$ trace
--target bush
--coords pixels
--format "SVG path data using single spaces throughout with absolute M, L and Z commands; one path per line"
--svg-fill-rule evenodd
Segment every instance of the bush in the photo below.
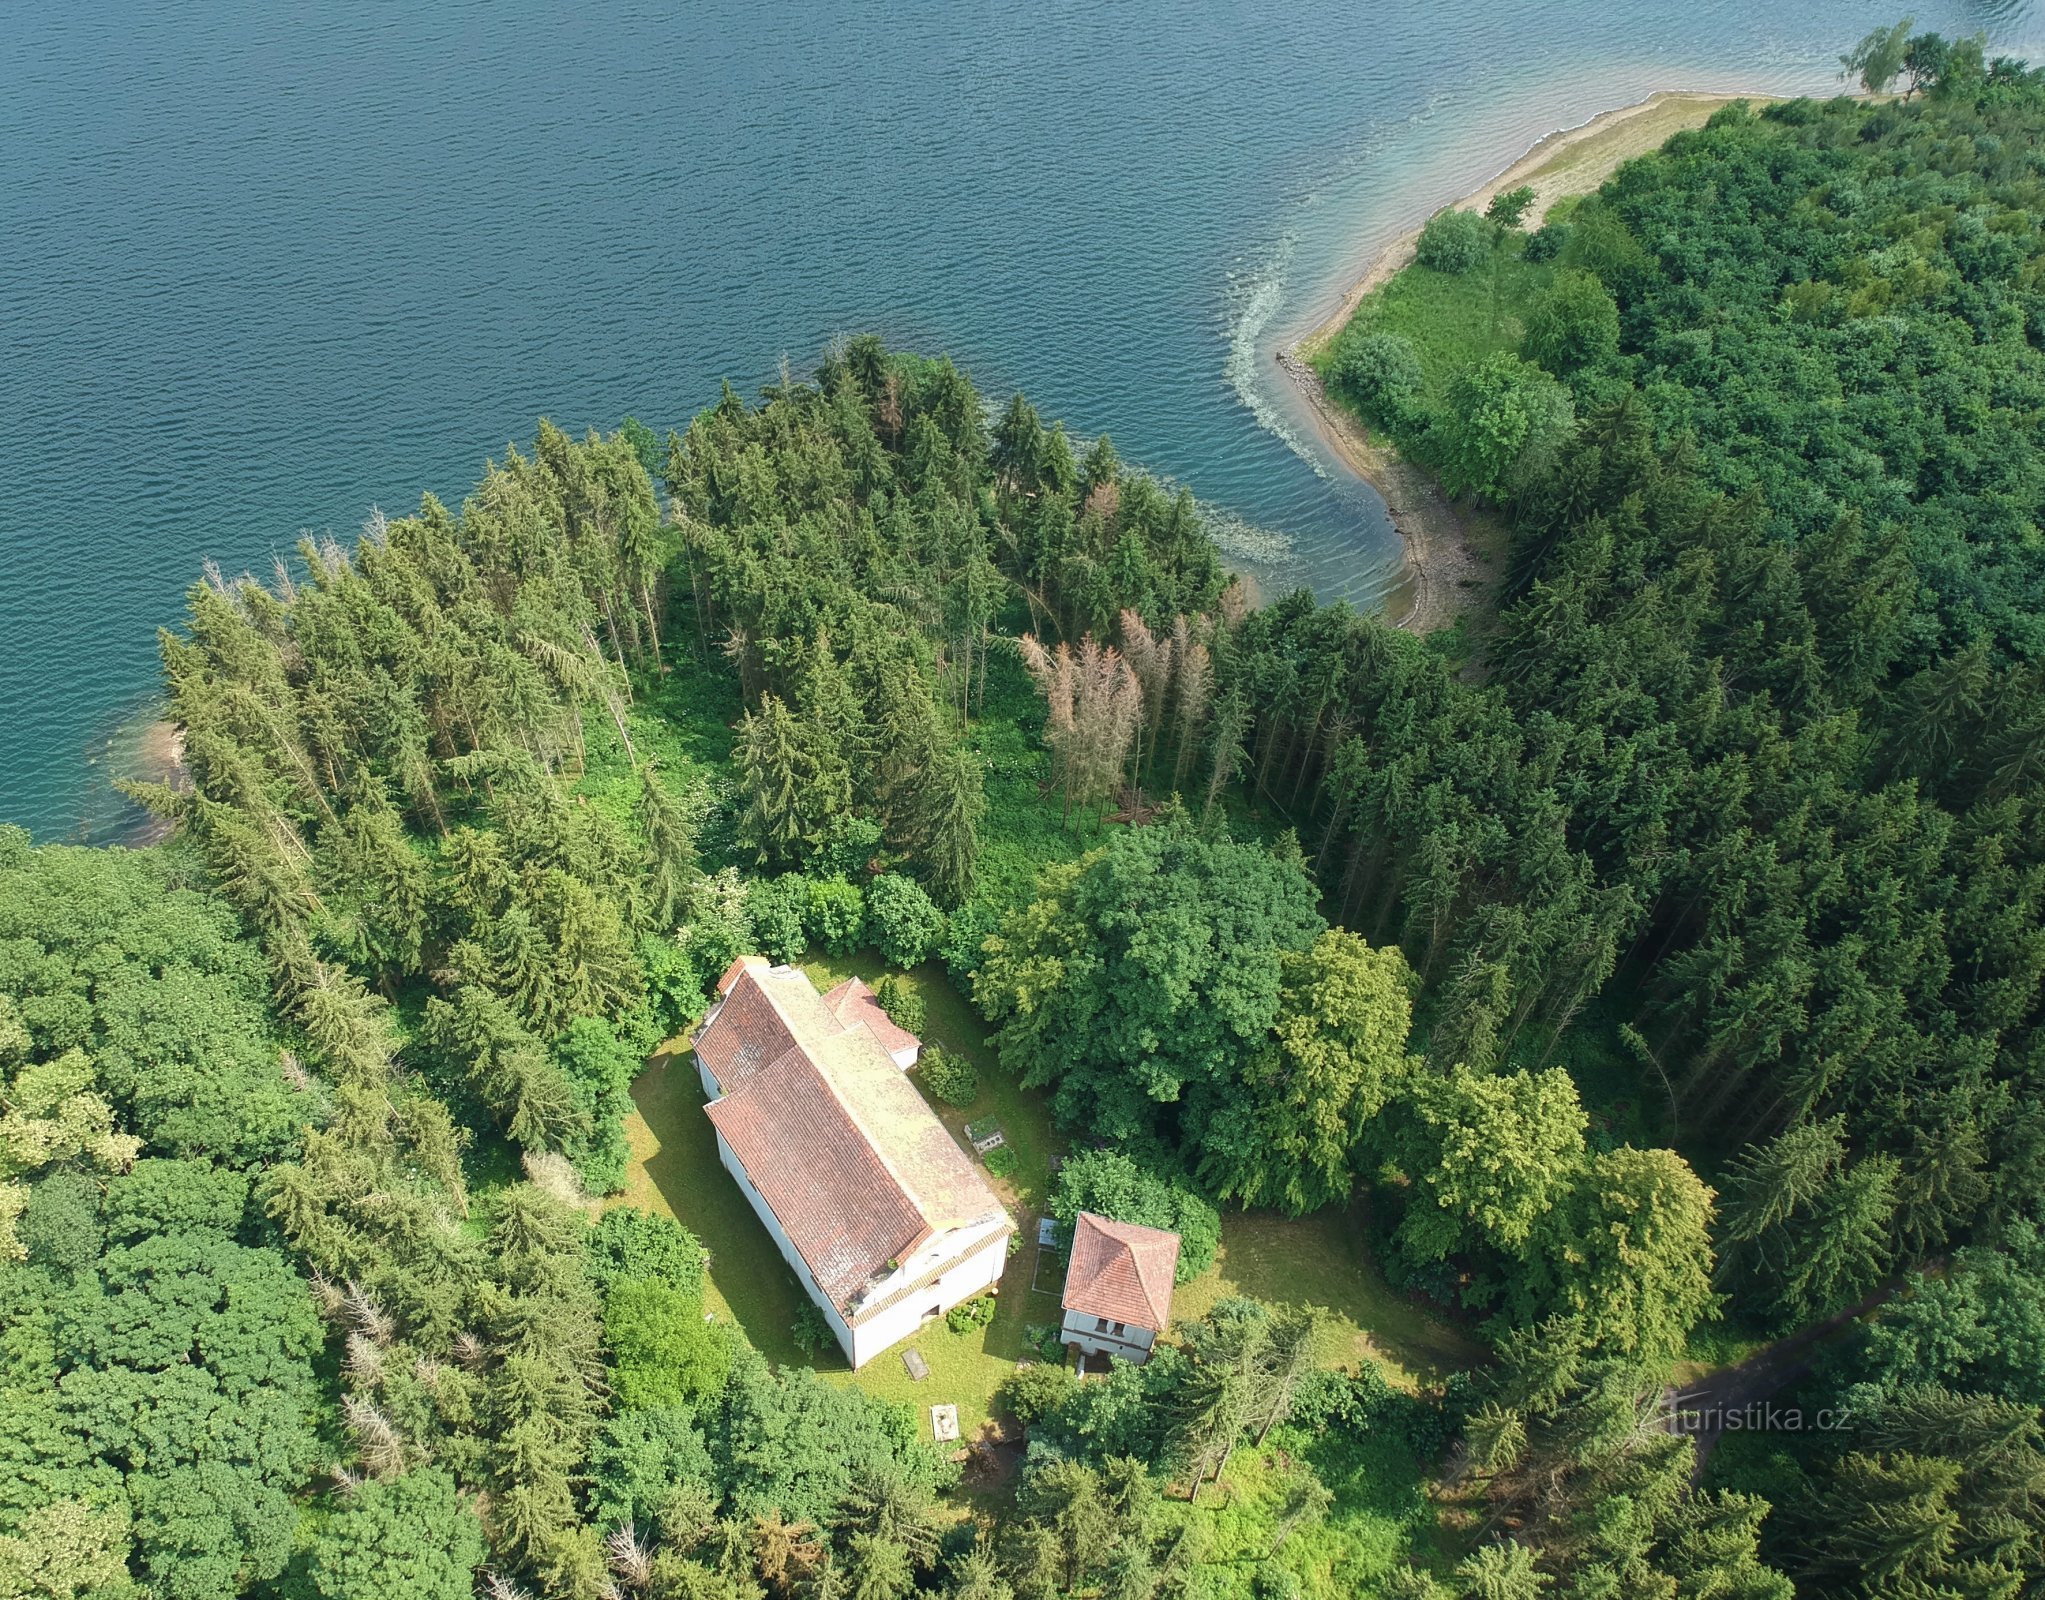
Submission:
M 1036 1364 L 1012 1374 L 997 1387 L 994 1397 L 997 1408 L 1027 1428 L 1058 1411 L 1076 1388 L 1079 1380 L 1059 1362 L 1050 1361 Z
M 865 903 L 871 941 L 892 966 L 907 969 L 925 962 L 944 935 L 946 918 L 922 887 L 903 874 L 883 873 L 867 885 Z
M 620 1278 L 651 1279 L 700 1300 L 703 1276 L 703 1249 L 699 1240 L 672 1218 L 623 1205 L 604 1210 L 584 1240 L 585 1272 L 600 1291 L 606 1291 Z
M 1304 1592 L 1296 1576 L 1274 1558 L 1267 1557 L 1257 1563 L 1252 1576 L 1252 1593 L 1255 1600 L 1303 1600 Z
M 1501 192 L 1494 196 L 1485 211 L 1486 218 L 1506 228 L 1518 228 L 1536 198 L 1534 189 L 1529 185 L 1521 185 L 1513 189 Z
M 576 1019 L 552 1042 L 552 1058 L 568 1083 L 577 1110 L 586 1119 L 587 1133 L 567 1139 L 562 1151 L 574 1164 L 587 1191 L 596 1196 L 621 1190 L 631 1155 L 622 1124 L 632 1108 L 628 1089 L 643 1063 L 639 1054 L 601 1019 L 585 1017 Z
M 1569 241 L 1571 230 L 1569 224 L 1562 220 L 1551 220 L 1531 235 L 1523 251 L 1523 260 L 1538 264 L 1554 260 L 1562 254 Z
M 807 883 L 803 925 L 811 943 L 835 955 L 849 955 L 864 942 L 866 922 L 864 899 L 858 886 L 842 877 L 811 880 Z
M 629 1520 L 644 1532 L 661 1532 L 682 1541 L 694 1530 L 686 1526 L 668 1527 L 663 1522 L 662 1509 L 686 1486 L 698 1487 L 716 1482 L 716 1469 L 690 1408 L 668 1408 L 621 1413 L 605 1421 L 590 1448 L 588 1477 L 590 1508 L 597 1523 L 608 1528 Z
M 987 1152 L 983 1159 L 989 1175 L 996 1178 L 1008 1177 L 1016 1170 L 1019 1160 L 1013 1148 L 1005 1144 Z
M 955 1305 L 945 1316 L 947 1327 L 954 1333 L 963 1333 L 988 1326 L 994 1320 L 997 1309 L 996 1298 L 990 1294 L 983 1294 Z
M 1446 403 L 1428 431 L 1429 446 L 1437 471 L 1452 494 L 1470 493 L 1496 502 L 1523 478 L 1529 465 L 1543 458 L 1574 424 L 1569 393 L 1549 373 L 1509 352 L 1498 352 L 1461 370 L 1452 381 Z
M 1048 1207 L 1068 1232 L 1079 1212 L 1088 1211 L 1115 1220 L 1177 1232 L 1182 1242 L 1174 1281 L 1183 1284 L 1210 1266 L 1219 1247 L 1220 1221 L 1218 1210 L 1181 1178 L 1152 1172 L 1117 1150 L 1082 1151 L 1066 1161 L 1060 1172 Z
M 806 947 L 805 922 L 811 880 L 799 874 L 787 874 L 776 878 L 752 880 L 747 887 L 745 909 L 751 925 L 753 943 L 758 951 L 776 963 L 789 964 L 799 960 Z
M 1646 277 L 1652 264 L 1646 252 L 1622 218 L 1597 195 L 1588 198 L 1573 212 L 1567 248 L 1561 258 L 1567 265 L 1592 272 L 1614 290 L 1623 292 Z
M 613 1283 L 604 1300 L 603 1335 L 612 1355 L 608 1377 L 619 1410 L 678 1406 L 698 1401 L 721 1389 L 730 1370 L 733 1351 L 723 1330 L 703 1319 L 701 1299 L 654 1279 L 620 1278 Z
M 1597 363 L 1617 353 L 1620 320 L 1614 298 L 1597 277 L 1580 270 L 1564 271 L 1529 313 L 1523 345 L 1524 353 L 1552 372 L 1562 374 Z
M 750 942 L 730 948 L 722 964 L 713 965 L 698 958 L 710 955 L 709 949 L 686 948 L 674 938 L 649 933 L 638 940 L 637 953 L 645 982 L 646 999 L 633 1016 L 634 1031 L 650 1035 L 649 1050 L 660 1042 L 690 1029 L 703 1014 L 712 984 L 730 960 L 750 949 Z
M 879 823 L 856 815 L 844 815 L 833 821 L 827 830 L 822 842 L 808 861 L 815 875 L 822 877 L 843 877 L 856 883 L 870 875 L 883 838 L 883 830 Z
M 805 1356 L 813 1360 L 824 1351 L 838 1347 L 836 1335 L 820 1309 L 812 1302 L 805 1300 L 799 1306 L 791 1328 L 793 1341 Z
M 970 992 L 970 978 L 984 959 L 983 942 L 997 932 L 1001 918 L 999 911 L 984 901 L 972 901 L 950 915 L 940 954 L 953 981 L 964 992 Z
M 882 974 L 875 987 L 875 998 L 885 1015 L 898 1026 L 910 1033 L 920 1036 L 926 1023 L 926 1009 L 923 997 L 895 973 Z
M 970 1062 L 934 1046 L 925 1046 L 916 1065 L 919 1079 L 926 1091 L 947 1105 L 962 1108 L 971 1104 L 979 1095 L 977 1072 Z
M 1495 227 L 1476 213 L 1450 208 L 1436 213 L 1424 226 L 1415 252 L 1420 264 L 1442 273 L 1460 275 L 1473 271 L 1490 256 L 1495 237 Z
M 1371 332 L 1345 341 L 1337 357 L 1336 376 L 1367 414 L 1396 427 L 1411 423 L 1418 417 L 1424 373 L 1411 340 L 1395 333 Z

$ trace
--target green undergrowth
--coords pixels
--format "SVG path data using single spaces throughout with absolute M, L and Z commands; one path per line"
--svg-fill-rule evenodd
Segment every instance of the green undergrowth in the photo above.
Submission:
M 1431 415 L 1446 402 L 1448 387 L 1457 371 L 1495 353 L 1518 350 L 1531 305 L 1553 280 L 1553 266 L 1525 260 L 1526 235 L 1512 230 L 1494 248 L 1487 263 L 1466 274 L 1450 274 L 1413 262 L 1362 301 L 1346 327 L 1316 358 L 1316 367 L 1344 402 L 1352 402 L 1339 381 L 1343 353 L 1351 341 L 1372 333 L 1394 333 L 1411 341 L 1422 372 L 1421 412 Z M 1394 427 L 1389 430 L 1404 449 L 1417 442 L 1415 436 Z M 1389 419 L 1365 414 L 1365 420 L 1383 428 Z

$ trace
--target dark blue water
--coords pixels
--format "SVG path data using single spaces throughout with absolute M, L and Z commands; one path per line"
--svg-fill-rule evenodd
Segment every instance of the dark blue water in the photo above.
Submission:
M 1323 313 L 1375 247 L 1498 169 L 1540 135 L 1661 87 L 1826 88 L 1836 54 L 1882 15 L 1840 0 L 1695 4 L 1119 0 L 1111 5 L 852 0 L 830 5 L 499 0 L 436 4 L 127 0 L 97 7 L 16 0 L 0 56 L 0 814 L 50 837 L 115 834 L 124 818 L 104 779 L 152 700 L 157 626 L 174 621 L 202 560 L 265 574 L 304 529 L 350 534 L 374 506 L 405 510 L 424 488 L 453 496 L 543 412 L 569 428 L 686 421 L 726 376 L 746 391 L 849 330 L 959 356 L 991 396 L 1018 386 L 1081 434 L 1111 431 L 1124 455 L 1194 487 L 1237 556 L 1266 579 L 1372 601 L 1396 576 L 1396 545 L 1376 498 L 1326 461 L 1275 374 L 1270 352 Z M 2044 30 L 2031 4 L 1918 4 L 1919 25 L 1988 33 L 1998 47 L 2028 54 Z

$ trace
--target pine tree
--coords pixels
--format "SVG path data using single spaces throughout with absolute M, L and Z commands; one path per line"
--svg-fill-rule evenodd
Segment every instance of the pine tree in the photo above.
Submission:
M 658 929 L 670 930 L 689 913 L 699 875 L 694 822 L 680 801 L 670 794 L 650 764 L 641 768 L 640 825 L 647 844 L 646 909 L 651 925 Z
M 736 755 L 741 793 L 746 803 L 738 824 L 741 841 L 757 852 L 760 863 L 794 867 L 823 839 L 832 821 L 851 812 L 850 770 L 832 744 L 828 731 L 801 724 L 778 698 L 766 694 L 757 710 L 743 718 Z
M 944 905 L 959 906 L 971 896 L 978 854 L 978 825 L 986 810 L 981 758 L 964 742 L 955 742 L 940 751 L 931 767 L 923 774 L 916 832 L 917 852 L 926 869 L 933 894 Z

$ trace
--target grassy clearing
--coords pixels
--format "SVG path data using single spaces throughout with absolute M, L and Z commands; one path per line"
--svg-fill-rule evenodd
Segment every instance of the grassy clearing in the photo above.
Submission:
M 656 1056 L 631 1087 L 636 1111 L 627 1119 L 626 1132 L 632 1154 L 623 1191 L 610 1201 L 674 1217 L 697 1236 L 710 1253 L 704 1288 L 705 1308 L 720 1320 L 735 1322 L 754 1346 L 776 1364 L 808 1364 L 792 1337 L 793 1322 L 804 1295 L 744 1197 L 719 1161 L 692 1052 L 677 1048 Z
M 1213 1265 L 1174 1294 L 1174 1319 L 1195 1320 L 1223 1298 L 1239 1294 L 1276 1302 L 1311 1302 L 1326 1306 L 1336 1317 L 1322 1353 L 1328 1364 L 1352 1365 L 1367 1359 L 1379 1363 L 1391 1383 L 1410 1391 L 1484 1359 L 1482 1350 L 1468 1337 L 1388 1284 L 1370 1257 L 1361 1212 L 1352 1209 L 1292 1218 L 1268 1211 L 1223 1213 L 1222 1244 Z
M 1333 377 L 1347 341 L 1373 331 L 1399 334 L 1411 341 L 1419 358 L 1425 381 L 1423 406 L 1431 413 L 1444 405 L 1449 384 L 1461 369 L 1490 355 L 1518 349 L 1529 311 L 1553 279 L 1553 268 L 1524 260 L 1525 234 L 1508 234 L 1485 265 L 1467 274 L 1445 274 L 1414 262 L 1362 301 L 1347 327 L 1320 360 L 1324 375 Z

